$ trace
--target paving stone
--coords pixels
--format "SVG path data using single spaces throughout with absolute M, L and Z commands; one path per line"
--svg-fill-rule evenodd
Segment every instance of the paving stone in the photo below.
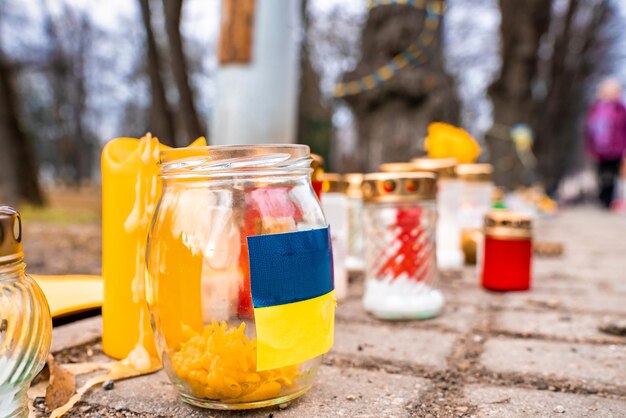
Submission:
M 562 260 L 558 261 L 539 261 L 535 262 L 533 274 L 533 289 L 538 290 L 544 289 L 548 291 L 554 289 L 561 291 L 585 291 L 589 290 L 602 291 L 607 290 L 623 292 L 625 288 L 624 281 L 625 276 L 624 271 L 625 262 L 620 259 L 624 256 L 616 256 L 617 260 L 613 260 L 602 258 L 602 264 L 596 261 L 580 262 L 570 264 L 566 261 Z
M 603 317 L 598 315 L 571 313 L 564 311 L 505 311 L 498 314 L 493 328 L 494 332 L 506 332 L 524 335 L 535 335 L 560 338 L 572 341 L 591 341 L 615 343 L 626 343 L 626 338 L 608 335 L 599 331 L 598 326 L 602 323 Z
M 403 326 L 403 321 L 393 325 L 372 327 L 367 325 L 337 323 L 335 344 L 332 353 L 350 356 L 359 358 L 374 357 L 410 363 L 417 365 L 442 369 L 446 367 L 446 358 L 451 351 L 456 336 L 453 334 L 430 330 L 420 330 Z
M 493 301 L 494 296 L 499 296 L 500 294 L 487 291 L 480 286 L 477 278 L 474 278 L 471 283 L 465 283 L 442 286 L 442 290 L 446 299 L 446 303 L 450 304 L 472 306 L 483 308 L 491 304 Z
M 473 385 L 465 388 L 465 394 L 478 408 L 476 415 L 480 417 L 515 418 L 541 417 L 581 418 L 586 417 L 609 418 L 620 418 L 626 416 L 626 401 L 607 399 L 594 396 L 562 393 L 515 388 L 493 387 Z
M 97 317 L 89 318 L 78 321 L 65 325 L 54 328 L 51 347 L 51 352 L 54 353 L 73 347 L 79 346 L 95 340 L 101 337 L 102 331 L 102 318 L 98 315 Z
M 466 332 L 470 330 L 473 324 L 477 310 L 475 306 L 466 304 L 461 305 L 450 303 L 446 303 L 444 310 L 438 317 L 426 320 L 401 322 L 402 326 L 407 328 L 426 329 L 438 329 L 451 330 L 459 332 Z M 361 299 L 348 299 L 337 302 L 336 317 L 337 321 L 349 323 L 352 322 L 364 323 L 374 325 L 389 325 L 388 321 L 379 320 L 366 312 L 363 307 Z
M 419 401 L 420 396 L 432 386 L 428 380 L 409 376 L 388 374 L 383 372 L 352 369 L 339 369 L 321 366 L 315 385 L 305 396 L 293 401 L 287 409 L 269 408 L 255 411 L 235 412 L 206 411 L 185 404 L 179 400 L 176 390 L 163 371 L 154 375 L 118 382 L 113 390 L 105 391 L 99 388 L 90 393 L 84 400 L 91 405 L 103 405 L 120 410 L 126 409 L 135 413 L 149 413 L 164 417 L 186 417 L 190 418 L 203 417 L 234 417 L 267 418 L 271 413 L 274 418 L 331 417 L 408 417 L 407 404 Z
M 482 356 L 482 362 L 488 369 L 498 372 L 514 372 L 541 375 L 569 379 L 581 379 L 609 385 L 613 384 L 626 386 L 626 345 L 607 345 L 579 344 L 528 339 L 524 340 L 508 338 L 495 338 L 487 341 Z
M 536 260 L 533 267 L 532 291 L 549 292 L 553 291 L 560 292 L 604 291 L 609 286 L 613 286 L 614 279 L 605 279 L 588 280 L 589 275 L 595 274 L 599 270 L 595 269 L 582 276 L 581 272 L 588 268 L 581 266 L 575 266 L 576 272 L 563 268 L 563 262 L 555 260 Z
M 535 307 L 543 302 L 554 305 L 559 308 L 592 313 L 605 313 L 626 314 L 626 294 L 594 291 L 566 292 L 542 291 L 532 291 L 528 292 L 513 292 L 504 294 L 500 302 L 501 306 L 509 308 L 525 309 Z

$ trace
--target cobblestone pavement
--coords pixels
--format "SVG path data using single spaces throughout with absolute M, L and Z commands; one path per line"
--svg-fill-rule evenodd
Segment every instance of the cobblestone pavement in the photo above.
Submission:
M 585 208 L 568 210 L 555 219 L 538 223 L 535 235 L 538 240 L 562 241 L 566 252 L 561 258 L 536 258 L 533 291 L 502 294 L 485 292 L 478 287 L 475 272 L 468 268 L 460 278 L 442 278 L 439 283 L 447 298 L 447 309 L 439 318 L 422 322 L 380 322 L 365 314 L 360 303 L 362 284 L 358 281 L 352 283 L 350 297 L 338 305 L 335 348 L 326 356 L 315 386 L 308 394 L 283 409 L 276 408 L 244 413 L 204 411 L 182 404 L 163 373 L 116 383 L 113 390 L 94 389 L 72 413 L 71 417 L 343 417 L 603 417 L 626 417 L 626 337 L 603 333 L 599 328 L 605 321 L 626 319 L 626 219 Z M 96 318 L 57 328 L 54 335 L 54 350 L 61 359 L 79 362 L 88 350 L 98 357 L 100 324 Z

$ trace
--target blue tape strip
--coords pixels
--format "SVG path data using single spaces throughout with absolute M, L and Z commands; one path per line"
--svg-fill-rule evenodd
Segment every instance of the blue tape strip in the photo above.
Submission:
M 251 236 L 247 237 L 250 266 L 251 293 L 254 308 L 259 308 L 286 304 L 310 299 L 324 295 L 333 290 L 333 267 L 332 250 L 329 227 L 318 229 L 286 233 Z

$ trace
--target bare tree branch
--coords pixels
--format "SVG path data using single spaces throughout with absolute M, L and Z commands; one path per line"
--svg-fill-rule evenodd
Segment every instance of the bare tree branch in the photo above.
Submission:
M 174 146 L 179 145 L 175 137 L 175 132 L 173 118 L 166 95 L 164 84 L 160 70 L 161 60 L 151 21 L 150 0 L 139 0 L 141 10 L 141 14 L 146 34 L 148 73 L 150 81 L 152 101 L 151 100 L 150 123 L 150 129 L 153 134 L 159 138 L 162 143 Z
M 180 142 L 182 146 L 190 143 L 196 138 L 205 134 L 205 129 L 198 116 L 194 102 L 193 93 L 189 83 L 187 62 L 180 30 L 180 23 L 183 4 L 183 0 L 163 0 L 166 27 L 169 43 L 170 61 L 172 70 L 179 95 L 179 120 L 183 121 L 185 136 Z

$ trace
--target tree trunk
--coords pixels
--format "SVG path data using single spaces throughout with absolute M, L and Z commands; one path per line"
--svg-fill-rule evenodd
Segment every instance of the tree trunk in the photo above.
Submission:
M 555 190 L 561 178 L 572 166 L 572 162 L 581 161 L 583 152 L 582 139 L 583 134 L 581 120 L 585 110 L 587 86 L 585 82 L 586 72 L 590 67 L 592 73 L 601 69 L 602 62 L 588 62 L 596 45 L 596 39 L 602 27 L 608 26 L 605 21 L 609 13 L 607 1 L 603 0 L 593 3 L 570 0 L 567 11 L 564 16 L 563 29 L 556 37 L 548 81 L 549 91 L 538 113 L 538 140 L 535 148 L 539 163 L 539 169 L 549 190 Z M 586 22 L 580 16 L 592 16 Z
M 179 144 L 175 137 L 175 132 L 172 113 L 167 101 L 164 83 L 160 71 L 161 61 L 159 55 L 158 47 L 152 27 L 150 5 L 150 0 L 139 0 L 142 18 L 146 34 L 147 56 L 148 73 L 150 81 L 151 91 L 150 128 L 153 135 L 158 137 L 161 142 L 168 145 L 175 146 Z
M 88 97 L 86 66 L 92 45 L 93 29 L 86 14 L 82 12 L 71 12 L 67 9 L 61 17 L 55 16 L 50 10 L 48 1 L 42 0 L 41 5 L 44 18 L 44 25 L 49 42 L 51 53 L 48 63 L 50 84 L 53 100 L 56 105 L 53 111 L 57 134 L 54 143 L 60 164 L 59 177 L 78 188 L 82 181 L 89 178 L 94 161 L 93 150 L 95 141 L 85 124 Z M 71 118 L 63 114 L 63 109 L 71 109 Z M 70 38 L 63 33 L 75 35 Z
M 0 52 L 0 202 L 17 206 L 20 201 L 25 201 L 37 205 L 41 205 L 45 202 L 39 185 L 37 161 L 34 150 L 20 125 L 17 113 L 18 106 L 16 93 L 12 83 L 11 70 L 3 55 Z
M 163 0 L 166 27 L 169 43 L 170 61 L 175 81 L 179 95 L 179 105 L 178 110 L 179 118 L 183 123 L 185 135 L 182 139 L 181 145 L 186 145 L 190 143 L 199 136 L 205 135 L 205 130 L 198 116 L 194 102 L 194 97 L 189 83 L 186 58 L 180 31 L 180 25 L 183 2 L 183 0 Z
M 311 146 L 311 151 L 323 156 L 326 161 L 330 162 L 330 143 L 332 123 L 331 121 L 332 113 L 331 109 L 324 103 L 320 87 L 320 77 L 312 65 L 307 37 L 310 19 L 307 12 L 308 0 L 302 0 L 302 18 L 304 33 L 304 37 L 301 48 L 300 65 L 300 86 L 299 90 L 297 142 Z
M 426 51 L 428 58 L 425 64 L 409 66 L 403 69 L 392 78 L 372 90 L 344 98 L 355 114 L 358 133 L 358 140 L 353 162 L 346 162 L 350 169 L 362 171 L 374 171 L 383 162 L 405 161 L 421 153 L 421 146 L 428 124 L 433 121 L 459 123 L 459 106 L 452 78 L 445 73 L 442 62 L 441 43 L 441 25 L 433 32 L 434 44 Z M 374 72 L 415 41 L 425 29 L 424 13 L 410 6 L 393 5 L 377 7 L 371 10 L 362 33 L 362 58 L 354 71 L 343 76 L 344 81 L 357 80 Z
M 489 96 L 492 101 L 494 122 L 492 127 L 485 137 L 489 147 L 491 161 L 494 166 L 494 178 L 497 184 L 509 188 L 525 182 L 526 170 L 517 157 L 514 144 L 510 139 L 510 128 L 519 122 L 535 127 L 534 118 L 536 107 L 532 92 L 533 83 L 536 79 L 539 61 L 538 51 L 541 39 L 548 31 L 551 17 L 552 0 L 500 0 L 501 22 L 501 45 L 502 67 L 499 77 L 488 89 Z

